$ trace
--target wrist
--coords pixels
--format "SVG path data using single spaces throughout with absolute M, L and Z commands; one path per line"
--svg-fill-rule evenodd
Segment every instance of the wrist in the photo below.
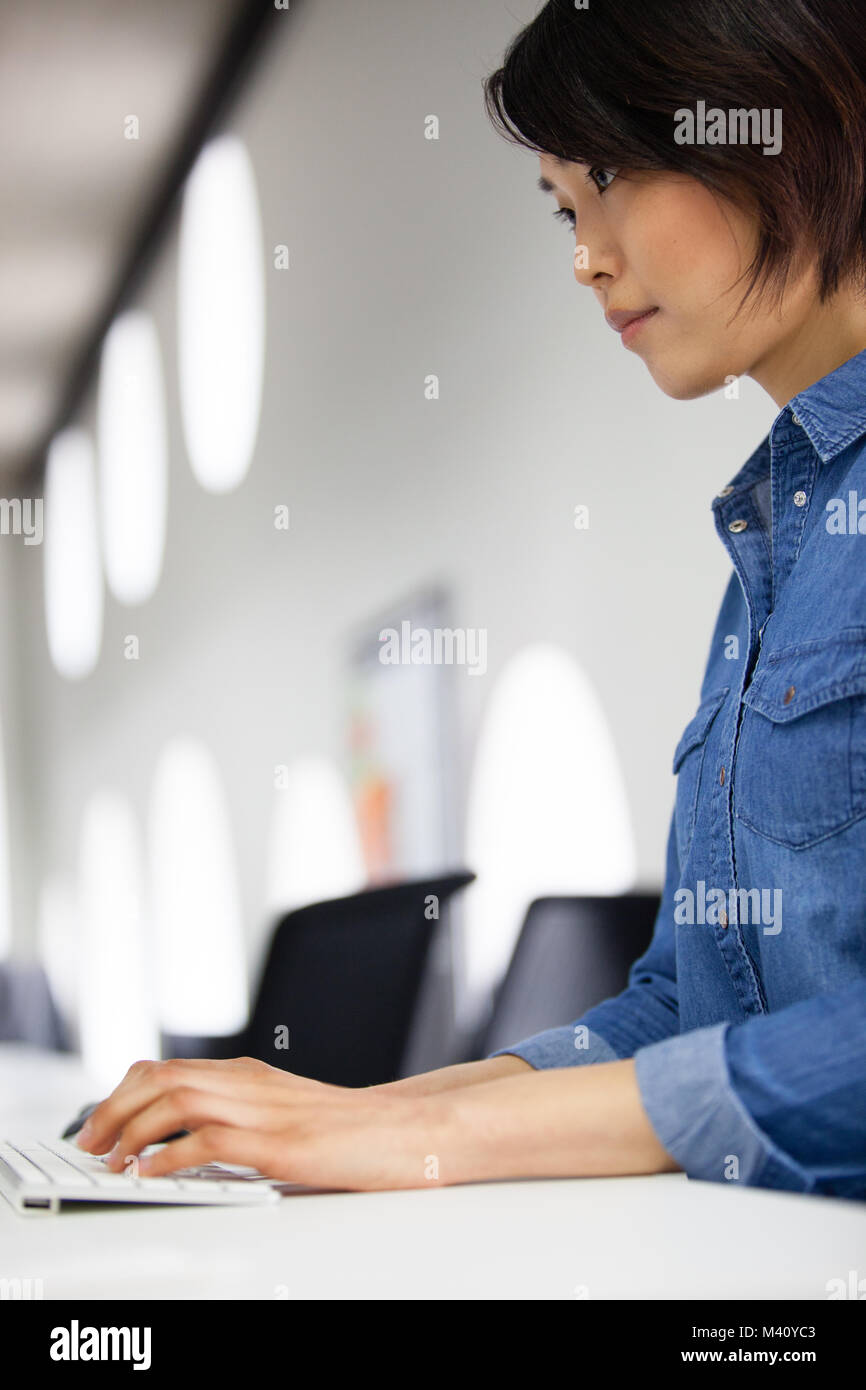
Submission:
M 511 1085 L 515 1078 L 514 1073 L 488 1078 L 487 1084 L 463 1087 L 428 1099 L 439 1103 L 437 1117 L 443 1153 L 447 1155 L 447 1171 L 443 1170 L 443 1181 L 451 1183 L 467 1183 L 520 1175 L 520 1160 L 515 1153 L 515 1125 L 522 1130 L 520 1105 L 516 1105 Z M 535 1074 L 528 1064 L 525 1070 L 530 1074 Z
M 412 1136 L 412 1148 L 417 1155 L 413 1162 L 421 1162 L 425 1186 L 452 1185 L 474 1180 L 478 1157 L 474 1150 L 471 1127 L 467 1125 L 463 1107 L 457 1102 L 465 1094 L 461 1091 L 442 1091 L 422 1096 L 393 1097 L 393 1103 L 403 1111 L 407 1130 Z
M 377 1094 L 420 1097 L 471 1086 L 533 1070 L 531 1065 L 515 1054 L 504 1054 L 500 1056 L 467 1063 L 457 1064 L 366 1088 L 370 1092 Z

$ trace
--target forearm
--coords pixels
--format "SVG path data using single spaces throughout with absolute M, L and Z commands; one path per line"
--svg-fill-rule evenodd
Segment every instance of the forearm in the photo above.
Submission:
M 485 1083 L 532 1071 L 531 1065 L 519 1057 L 510 1054 L 479 1061 L 455 1065 L 370 1087 L 370 1091 L 409 1097 L 431 1095 Z
M 446 1108 L 442 1168 L 446 1183 L 522 1177 L 608 1176 L 678 1171 L 678 1166 L 659 1142 L 643 1108 L 632 1058 L 598 1065 L 514 1074 L 442 1097 Z

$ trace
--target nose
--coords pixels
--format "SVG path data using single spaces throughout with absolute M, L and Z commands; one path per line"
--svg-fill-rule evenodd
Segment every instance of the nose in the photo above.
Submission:
M 590 248 L 585 243 L 578 243 L 575 247 L 573 266 L 574 279 L 578 285 L 596 290 L 603 290 L 612 278 L 611 273 L 601 268 L 598 262 L 598 258 L 593 258 Z

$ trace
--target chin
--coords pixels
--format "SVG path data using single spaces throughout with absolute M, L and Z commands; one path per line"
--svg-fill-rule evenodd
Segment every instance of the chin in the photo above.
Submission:
M 730 370 L 704 368 L 696 370 L 694 366 L 681 372 L 673 371 L 658 364 L 648 364 L 648 369 L 656 384 L 668 397 L 677 400 L 691 400 L 703 397 L 723 388 Z

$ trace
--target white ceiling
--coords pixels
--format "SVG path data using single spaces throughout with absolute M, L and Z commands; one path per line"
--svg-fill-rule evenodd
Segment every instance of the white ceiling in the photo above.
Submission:
M 74 365 L 107 303 L 146 209 L 150 205 L 238 9 L 237 0 L 0 0 L 0 483 L 23 472 L 49 429 Z M 139 119 L 140 139 L 124 139 L 124 120 L 132 114 Z

